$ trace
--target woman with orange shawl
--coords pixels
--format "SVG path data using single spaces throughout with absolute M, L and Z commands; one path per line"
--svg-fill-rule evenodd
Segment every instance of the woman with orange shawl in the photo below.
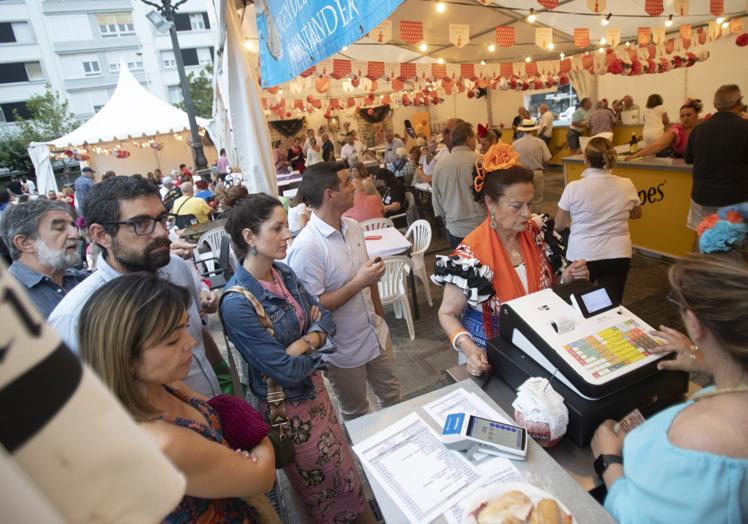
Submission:
M 490 369 L 485 353 L 485 341 L 498 335 L 498 316 L 501 303 L 552 286 L 559 274 L 562 281 L 589 277 L 585 261 L 581 259 L 570 264 L 564 259 L 558 237 L 554 236 L 552 220 L 548 216 L 530 215 L 533 198 L 533 172 L 520 166 L 518 153 L 509 145 L 499 142 L 490 148 L 474 171 L 473 192 L 476 200 L 485 202 L 489 213 L 487 219 L 468 235 L 450 256 L 438 256 L 432 281 L 445 287 L 442 303 L 438 313 L 441 326 L 449 336 L 453 347 L 460 353 L 459 363 L 467 362 L 467 371 L 473 375 L 480 375 Z

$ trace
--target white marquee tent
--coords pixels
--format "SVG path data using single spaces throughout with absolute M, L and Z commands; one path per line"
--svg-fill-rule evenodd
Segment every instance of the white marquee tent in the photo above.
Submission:
M 192 157 L 192 152 L 183 133 L 189 130 L 187 113 L 169 104 L 152 94 L 137 81 L 125 64 L 121 63 L 118 84 L 112 96 L 101 110 L 89 120 L 70 133 L 50 142 L 30 144 L 28 150 L 36 171 L 40 193 L 45 193 L 51 189 L 58 190 L 50 161 L 51 149 L 85 149 L 90 158 L 86 163 L 100 172 L 111 169 L 120 174 L 144 173 L 159 168 L 165 173 L 183 163 L 190 164 Z M 130 153 L 127 158 L 119 159 L 111 151 L 118 145 Z M 211 121 L 197 117 L 198 125 L 204 129 L 208 128 Z M 206 155 L 209 160 L 215 160 L 216 154 L 213 148 L 207 148 Z M 150 146 L 146 141 L 161 144 L 160 150 Z M 134 140 L 145 147 L 134 146 Z

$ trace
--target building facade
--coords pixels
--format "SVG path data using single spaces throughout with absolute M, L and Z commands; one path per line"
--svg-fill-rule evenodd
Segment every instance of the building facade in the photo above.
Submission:
M 105 104 L 116 87 L 121 59 L 125 62 L 138 80 L 154 94 L 173 104 L 183 99 L 169 32 L 159 32 L 146 16 L 153 8 L 137 0 L 0 0 L 0 127 L 12 126 L 14 111 L 21 116 L 29 116 L 25 102 L 31 95 L 43 93 L 47 83 L 70 102 L 70 110 L 82 121 L 87 120 Z M 212 1 L 208 0 L 189 0 L 180 6 L 175 23 L 187 73 L 200 71 L 213 62 L 216 19 Z

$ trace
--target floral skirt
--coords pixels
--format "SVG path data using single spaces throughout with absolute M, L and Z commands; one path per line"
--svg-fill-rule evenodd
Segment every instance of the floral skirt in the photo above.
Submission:
M 316 372 L 312 377 L 316 390 L 315 399 L 296 402 L 286 402 L 286 412 L 289 420 L 290 436 L 295 443 L 295 461 L 283 469 L 299 497 L 304 500 L 308 512 L 314 522 L 335 524 L 353 522 L 363 510 L 365 502 L 361 483 L 351 449 L 336 415 L 320 373 Z M 261 401 L 260 410 L 267 413 L 267 403 Z

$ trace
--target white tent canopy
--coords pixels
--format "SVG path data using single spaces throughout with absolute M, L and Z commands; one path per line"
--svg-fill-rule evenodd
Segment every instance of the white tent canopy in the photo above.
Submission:
M 127 67 L 125 63 L 121 63 L 118 84 L 112 96 L 101 110 L 89 120 L 70 133 L 53 141 L 44 143 L 31 143 L 28 149 L 36 171 L 40 194 L 45 193 L 51 189 L 58 190 L 49 159 L 51 148 L 73 147 L 123 141 L 130 139 L 183 132 L 189 129 L 187 113 L 167 103 L 151 93 L 136 80 Z M 208 128 L 209 120 L 197 117 L 198 126 Z

